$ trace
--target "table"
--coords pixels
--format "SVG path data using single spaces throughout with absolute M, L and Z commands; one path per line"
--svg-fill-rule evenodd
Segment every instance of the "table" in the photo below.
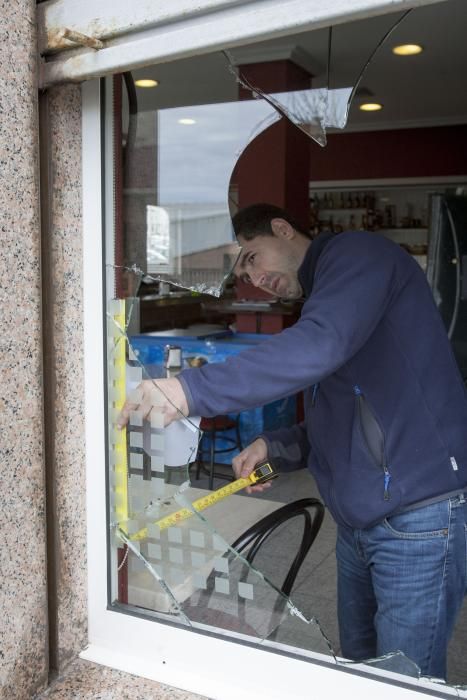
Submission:
M 292 325 L 299 319 L 302 302 L 287 302 L 259 299 L 249 300 L 221 300 L 215 304 L 211 301 L 203 302 L 202 308 L 212 313 L 227 314 L 235 313 L 237 332 L 244 333 L 270 334 L 277 333 Z

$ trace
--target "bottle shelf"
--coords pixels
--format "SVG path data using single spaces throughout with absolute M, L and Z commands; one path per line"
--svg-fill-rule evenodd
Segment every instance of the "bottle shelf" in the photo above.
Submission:
M 382 231 L 392 233 L 416 232 L 428 232 L 428 227 L 394 227 L 388 228 L 382 227 L 377 231 Z
M 360 213 L 360 214 L 368 212 L 368 208 L 364 207 L 354 208 L 319 208 L 318 212 L 319 214 L 326 213 L 332 214 L 335 213 L 345 213 L 352 214 L 352 213 L 356 214 Z
M 359 191 L 343 189 L 326 193 L 318 190 L 310 191 L 310 231 L 314 236 L 322 230 L 339 232 L 350 230 L 367 230 L 377 232 L 385 232 L 390 238 L 392 232 L 396 241 L 401 241 L 405 231 L 409 240 L 421 239 L 427 230 L 426 223 L 426 217 L 427 207 L 425 199 L 415 195 L 411 198 L 404 192 L 392 192 L 372 190 L 363 187 Z

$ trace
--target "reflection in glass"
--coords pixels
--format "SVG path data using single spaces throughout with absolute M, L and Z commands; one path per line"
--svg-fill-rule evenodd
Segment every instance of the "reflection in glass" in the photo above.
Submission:
M 179 435 L 174 444 L 183 454 L 172 459 L 169 445 L 170 429 L 164 429 L 157 378 L 166 376 L 167 370 L 159 356 L 145 356 L 134 337 L 138 332 L 138 302 L 144 285 L 157 303 L 206 293 L 220 297 L 240 252 L 232 233 L 231 214 L 236 210 L 238 194 L 231 176 L 250 143 L 283 119 L 323 147 L 327 128 L 344 129 L 365 61 L 363 56 L 355 75 L 331 88 L 329 65 L 326 84 L 298 90 L 266 90 L 251 83 L 241 67 L 233 68 L 235 57 L 218 54 L 227 94 L 216 100 L 183 100 L 183 96 L 138 112 L 137 129 L 134 111 L 126 126 L 125 169 L 123 196 L 123 264 L 116 265 L 113 251 L 107 253 L 108 276 L 109 502 L 112 545 L 111 578 L 111 604 L 132 606 L 145 615 L 177 620 L 182 625 L 237 635 L 251 642 L 288 649 L 306 656 L 312 651 L 332 663 L 341 663 L 336 631 L 322 628 L 316 612 L 330 607 L 330 601 L 314 595 L 314 580 L 333 590 L 335 571 L 332 547 L 319 560 L 313 547 L 289 597 L 281 588 L 301 537 L 301 524 L 291 520 L 276 530 L 262 546 L 253 564 L 231 546 L 248 527 L 283 506 L 279 490 L 286 479 L 279 479 L 277 490 L 268 491 L 268 498 L 245 498 L 240 491 L 217 500 L 208 508 L 196 510 L 196 502 L 211 492 L 191 485 L 190 466 L 195 463 L 201 433 L 195 418 L 176 426 L 189 439 L 184 449 Z M 145 378 L 154 382 L 150 421 L 134 411 L 126 430 L 116 430 L 116 419 L 123 402 Z M 414 664 L 400 653 L 371 661 L 368 665 L 418 677 Z M 322 538 L 334 539 L 333 525 L 325 518 Z M 212 343 L 201 359 L 211 362 Z M 239 86 L 250 92 L 246 99 L 239 99 Z M 122 298 L 115 299 L 114 288 L 126 290 Z M 167 319 L 166 329 L 176 326 Z M 385 29 L 395 24 L 391 17 Z

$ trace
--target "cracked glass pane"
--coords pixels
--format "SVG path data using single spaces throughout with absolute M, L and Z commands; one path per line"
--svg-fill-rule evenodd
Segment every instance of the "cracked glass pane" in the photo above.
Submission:
M 242 207 L 266 200 L 291 209 L 302 230 L 309 232 L 309 182 L 318 149 L 325 151 L 328 136 L 363 118 L 356 110 L 364 98 L 380 99 L 375 87 L 381 51 L 418 14 L 414 12 L 365 20 L 356 35 L 354 23 L 292 37 L 315 54 L 294 62 L 289 43 L 281 40 L 153 67 L 159 85 L 153 92 L 135 89 L 134 76 L 114 77 L 114 204 L 106 254 L 109 482 L 109 518 L 111 535 L 110 602 L 158 619 L 168 619 L 198 630 L 218 633 L 338 666 L 398 674 L 415 682 L 427 680 L 415 662 L 397 648 L 384 655 L 342 654 L 337 615 L 336 526 L 328 510 L 324 516 L 316 482 L 306 469 L 278 475 L 262 492 L 247 493 L 253 481 L 233 478 L 232 459 L 264 431 L 291 428 L 303 418 L 302 393 L 289 392 L 261 406 L 254 399 L 254 376 L 245 392 L 244 409 L 220 416 L 187 416 L 187 406 L 172 381 L 183 370 L 224 362 L 234 365 L 238 355 L 271 341 L 271 336 L 298 321 L 302 301 L 251 295 L 251 286 L 234 276 L 241 252 L 233 234 L 232 217 Z M 354 192 L 342 205 L 354 214 L 367 199 Z M 213 385 L 209 391 L 221 393 L 226 388 Z M 281 459 L 268 463 L 278 472 Z M 352 600 L 339 614 L 348 615 Z M 337 209 L 336 196 L 327 198 Z M 458 676 L 457 693 L 463 692 Z

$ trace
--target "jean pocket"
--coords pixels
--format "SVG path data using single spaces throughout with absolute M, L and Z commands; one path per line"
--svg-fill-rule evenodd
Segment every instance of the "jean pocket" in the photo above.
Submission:
M 449 535 L 450 511 L 451 505 L 448 499 L 434 504 L 390 516 L 384 519 L 383 524 L 386 529 L 395 537 L 406 539 L 414 539 L 445 538 Z

